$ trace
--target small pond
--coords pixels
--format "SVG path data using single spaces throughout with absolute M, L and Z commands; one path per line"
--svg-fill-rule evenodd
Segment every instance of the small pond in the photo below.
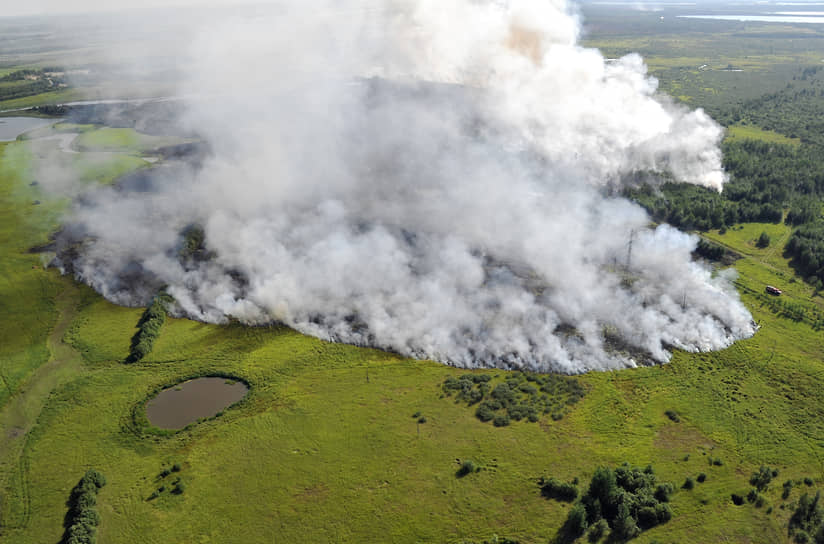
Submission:
M 0 117 L 0 141 L 14 141 L 19 135 L 34 129 L 54 123 L 55 119 L 46 119 L 31 117 Z
M 181 383 L 163 390 L 156 396 L 148 401 L 146 405 L 147 418 L 152 425 L 164 429 L 179 429 L 202 418 L 212 417 L 225 408 L 241 400 L 248 393 L 249 387 L 242 382 L 220 377 L 203 377 Z

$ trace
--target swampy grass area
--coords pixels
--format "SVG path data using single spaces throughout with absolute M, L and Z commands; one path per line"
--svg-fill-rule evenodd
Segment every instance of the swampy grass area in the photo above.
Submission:
M 60 540 L 67 494 L 86 470 L 96 468 L 109 480 L 98 496 L 99 542 L 383 541 L 412 542 L 482 541 L 497 535 L 532 543 L 554 539 L 572 506 L 541 496 L 541 477 L 587 482 L 598 466 L 653 465 L 659 480 L 679 483 L 705 472 L 705 481 L 672 494 L 672 520 L 642 533 L 636 542 L 673 541 L 783 542 L 793 503 L 807 487 L 794 487 L 785 500 L 777 483 L 762 493 L 765 505 L 733 504 L 731 494 L 747 495 L 750 475 L 765 463 L 780 471 L 779 481 L 811 479 L 813 490 L 824 485 L 824 351 L 821 335 L 807 323 L 786 317 L 762 294 L 765 282 L 785 289 L 785 298 L 814 311 L 822 305 L 809 286 L 796 280 L 777 246 L 787 239 L 782 226 L 756 224 L 706 235 L 739 253 L 737 288 L 761 327 L 756 336 L 719 352 L 699 354 L 676 352 L 670 365 L 577 376 L 581 397 L 557 418 L 545 412 L 497 427 L 476 417 L 477 406 L 444 391 L 444 385 L 466 374 L 491 376 L 490 384 L 503 383 L 513 374 L 497 370 L 467 371 L 374 350 L 324 342 L 281 327 L 216 326 L 180 319 L 167 318 L 150 354 L 137 363 L 124 364 L 143 309 L 113 306 L 88 288 L 43 266 L 43 257 L 27 249 L 46 242 L 65 203 L 44 195 L 25 159 L 26 141 L 2 144 L 0 179 L 0 372 L 3 382 L 0 391 L 0 534 L 3 542 L 36 543 Z M 151 433 L 134 415 L 153 392 L 186 378 L 229 373 L 250 385 L 242 403 L 177 432 Z M 181 468 L 172 494 L 157 473 L 174 464 Z M 767 228 L 773 240 L 771 248 L 758 249 L 754 241 Z M 456 473 L 467 459 L 478 470 L 459 478 Z M 529 387 L 530 379 L 509 380 Z

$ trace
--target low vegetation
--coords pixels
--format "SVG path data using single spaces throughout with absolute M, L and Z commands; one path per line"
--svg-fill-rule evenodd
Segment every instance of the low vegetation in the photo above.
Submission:
M 570 482 L 563 482 L 552 477 L 542 477 L 538 482 L 543 496 L 549 499 L 553 499 L 566 502 L 571 502 L 578 498 L 577 480 Z
M 509 425 L 511 421 L 519 421 L 525 419 L 531 422 L 536 422 L 544 415 L 551 415 L 553 420 L 560 420 L 568 410 L 584 396 L 585 391 L 576 378 L 557 375 L 543 375 L 527 372 L 514 372 L 507 375 L 504 379 L 496 378 L 489 374 L 473 373 L 464 374 L 459 377 L 449 377 L 443 382 L 442 389 L 446 396 L 454 396 L 457 402 L 464 402 L 469 406 L 478 405 L 475 412 L 477 418 L 484 422 L 492 421 L 494 426 L 501 427 Z

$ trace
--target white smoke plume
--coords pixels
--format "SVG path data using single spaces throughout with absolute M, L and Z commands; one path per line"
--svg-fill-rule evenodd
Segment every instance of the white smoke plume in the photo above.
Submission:
M 320 338 L 379 347 L 464 367 L 492 366 L 572 373 L 669 360 L 672 346 L 691 351 L 719 349 L 755 333 L 751 318 L 727 278 L 690 259 L 697 239 L 664 225 L 651 230 L 646 212 L 615 192 L 633 173 L 663 172 L 679 180 L 720 190 L 725 180 L 718 146 L 722 129 L 700 110 L 690 112 L 660 96 L 640 57 L 632 55 L 608 63 L 598 51 L 578 46 L 580 27 L 575 11 L 562 0 L 413 0 L 372 4 L 341 0 L 306 2 L 205 24 L 187 52 L 186 76 L 179 92 L 188 97 L 184 125 L 208 141 L 212 152 L 198 168 L 158 167 L 138 186 L 94 191 L 77 204 L 67 230 L 87 239 L 72 259 L 73 272 L 115 303 L 142 304 L 161 286 L 176 298 L 180 314 L 216 323 L 231 317 L 252 325 L 278 321 Z M 181 256 L 182 232 L 193 225 L 202 227 L 206 242 L 199 256 Z

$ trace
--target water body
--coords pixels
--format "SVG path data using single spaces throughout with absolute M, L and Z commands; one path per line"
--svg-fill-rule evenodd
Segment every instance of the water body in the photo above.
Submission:
M 740 21 L 759 22 L 795 23 L 818 24 L 824 24 L 824 16 L 819 17 L 815 16 L 799 16 L 777 15 L 679 15 L 678 18 L 706 19 Z
M 45 119 L 30 117 L 0 117 L 0 141 L 14 141 L 19 135 L 34 129 L 45 126 L 55 122 L 55 119 Z
M 152 425 L 164 429 L 179 429 L 202 418 L 207 418 L 213 416 L 225 408 L 241 400 L 248 393 L 249 387 L 241 382 L 235 382 L 219 377 L 204 377 L 184 382 L 164 390 L 147 402 L 146 407 L 147 418 Z

